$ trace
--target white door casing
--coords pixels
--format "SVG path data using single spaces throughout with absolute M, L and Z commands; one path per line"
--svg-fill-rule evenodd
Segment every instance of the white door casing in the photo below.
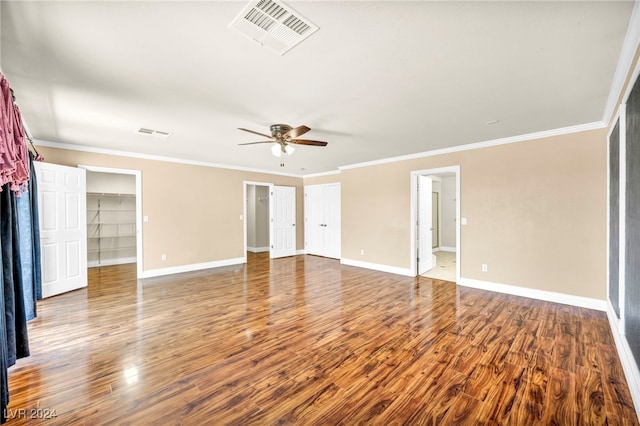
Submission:
M 296 254 L 296 206 L 295 187 L 277 186 L 273 185 L 270 191 L 270 257 L 275 258 L 288 256 L 292 256 Z
M 40 162 L 35 162 L 34 166 L 37 173 L 40 231 L 42 282 L 42 296 L 48 297 L 87 286 L 86 211 L 86 170 L 79 168 L 75 168 Z
M 434 267 L 432 257 L 432 182 L 431 178 L 420 174 L 418 177 L 418 265 L 418 275 L 423 274 Z

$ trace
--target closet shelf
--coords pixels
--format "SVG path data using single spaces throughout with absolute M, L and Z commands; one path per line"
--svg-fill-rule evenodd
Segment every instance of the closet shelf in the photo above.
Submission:
M 102 212 L 134 212 L 137 210 L 133 209 L 89 209 L 86 211 L 95 213 Z
M 137 235 L 135 234 L 121 234 L 119 235 L 105 235 L 93 236 L 89 236 L 86 238 L 91 239 L 102 239 L 115 238 L 134 237 Z
M 111 193 L 89 192 L 87 196 L 87 240 L 91 247 L 86 252 L 91 255 L 91 260 L 98 265 L 111 262 L 136 250 L 136 220 L 135 195 Z
M 92 249 L 86 250 L 90 253 L 98 253 L 106 251 L 114 251 L 127 250 L 131 250 L 137 248 L 134 246 L 128 246 L 126 247 L 104 248 L 96 249 Z
M 135 222 L 120 222 L 102 221 L 98 221 L 94 222 L 88 223 L 88 225 L 135 225 Z
M 135 194 L 127 194 L 109 193 L 89 192 L 87 192 L 86 195 L 91 196 L 95 196 L 116 197 L 120 197 L 135 198 Z

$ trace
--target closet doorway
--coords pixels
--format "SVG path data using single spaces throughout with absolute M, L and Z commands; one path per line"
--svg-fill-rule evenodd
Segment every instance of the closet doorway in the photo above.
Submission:
M 88 267 L 93 267 L 133 263 L 137 264 L 137 276 L 141 275 L 143 266 L 142 257 L 142 231 L 141 172 L 136 170 L 117 169 L 89 166 L 78 166 L 87 170 L 86 178 L 87 186 L 87 261 Z

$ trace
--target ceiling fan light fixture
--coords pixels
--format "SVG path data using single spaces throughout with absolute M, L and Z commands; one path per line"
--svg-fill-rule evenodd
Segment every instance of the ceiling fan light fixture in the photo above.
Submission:
M 292 146 L 288 144 L 286 145 L 285 145 L 284 149 L 287 154 L 290 155 L 295 151 L 295 148 Z
M 271 148 L 272 154 L 277 157 L 281 157 L 282 153 L 281 150 L 280 145 L 276 143 L 277 144 L 273 144 Z

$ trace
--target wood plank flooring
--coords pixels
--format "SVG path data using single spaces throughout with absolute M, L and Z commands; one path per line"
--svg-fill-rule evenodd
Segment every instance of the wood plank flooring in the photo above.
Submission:
M 195 425 L 299 424 L 303 425 L 366 424 L 395 425 L 501 424 L 508 425 L 639 425 L 605 315 L 601 312 L 461 287 L 445 281 L 404 277 L 340 265 L 338 261 L 308 255 L 272 260 L 263 254 L 250 254 L 248 265 L 135 281 L 135 264 L 90 269 L 90 287 L 39 302 L 37 318 L 28 324 L 32 356 L 21 360 L 10 370 L 9 425 L 27 424 L 102 425 L 112 424 Z

